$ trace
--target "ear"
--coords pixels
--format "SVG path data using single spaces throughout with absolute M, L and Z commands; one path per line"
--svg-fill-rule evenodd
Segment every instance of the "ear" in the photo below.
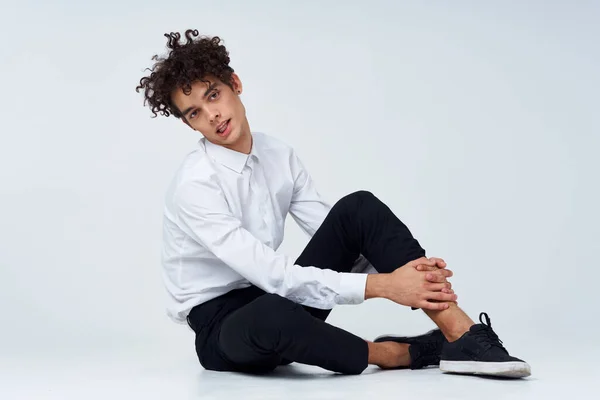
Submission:
M 232 73 L 232 85 L 234 93 L 238 94 L 238 95 L 242 93 L 243 89 L 241 81 L 239 77 L 236 73 Z

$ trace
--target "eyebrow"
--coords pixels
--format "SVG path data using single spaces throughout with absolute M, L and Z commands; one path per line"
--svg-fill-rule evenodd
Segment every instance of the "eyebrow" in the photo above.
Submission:
M 203 97 L 205 97 L 214 89 L 218 86 L 218 83 L 214 82 L 211 82 L 208 88 L 203 95 Z M 187 114 L 195 108 L 195 106 L 191 106 L 184 110 L 182 114 L 185 117 L 187 117 Z

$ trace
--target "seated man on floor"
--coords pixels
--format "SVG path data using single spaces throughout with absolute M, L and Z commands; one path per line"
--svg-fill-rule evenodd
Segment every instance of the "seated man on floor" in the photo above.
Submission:
M 445 372 L 522 377 L 530 375 L 530 365 L 510 355 L 492 328 L 487 313 L 480 314 L 480 324 L 475 324 L 456 304 L 456 296 L 447 280 L 452 274 L 441 258 L 426 258 L 425 251 L 407 228 L 379 198 L 367 191 L 357 191 L 342 198 L 332 207 L 320 196 L 313 181 L 294 149 L 272 136 L 251 131 L 241 98 L 242 82 L 229 64 L 229 54 L 218 37 L 198 37 L 198 31 L 187 30 L 183 44 L 178 33 L 167 34 L 169 54 L 163 58 L 158 57 L 150 75 L 142 78 L 136 90 L 144 90 L 145 99 L 154 114 L 173 115 L 202 135 L 197 146 L 183 161 L 167 191 L 164 213 L 163 263 L 165 284 L 170 296 L 169 315 L 176 321 L 189 324 L 195 333 L 195 347 L 200 363 L 209 370 L 264 373 L 289 362 L 304 363 L 347 374 L 360 374 L 370 363 L 385 368 L 438 366 Z M 382 337 L 370 342 L 327 323 L 326 318 L 336 304 L 356 304 L 377 297 L 391 300 L 401 305 L 422 309 L 439 328 L 418 337 Z M 285 221 L 289 213 L 311 239 L 297 260 L 275 252 L 283 240 Z

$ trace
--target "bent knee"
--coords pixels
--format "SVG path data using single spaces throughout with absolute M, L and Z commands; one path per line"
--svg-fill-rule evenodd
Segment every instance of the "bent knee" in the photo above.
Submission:
M 354 214 L 358 210 L 362 208 L 365 204 L 369 204 L 377 200 L 376 196 L 372 192 L 364 190 L 360 190 L 349 194 L 343 197 L 336 203 L 332 209 L 332 211 L 340 213 L 350 213 Z
M 354 192 L 347 195 L 342 198 L 347 200 L 352 199 L 356 199 L 364 201 L 366 199 L 371 199 L 375 197 L 375 196 L 372 192 L 365 190 L 360 190 Z

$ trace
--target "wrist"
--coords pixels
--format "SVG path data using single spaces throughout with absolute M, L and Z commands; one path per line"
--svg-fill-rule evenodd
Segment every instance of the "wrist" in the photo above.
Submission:
M 386 296 L 387 283 L 388 281 L 387 273 L 378 273 L 376 274 L 368 274 L 366 283 L 365 294 L 365 300 L 373 298 L 385 298 Z

